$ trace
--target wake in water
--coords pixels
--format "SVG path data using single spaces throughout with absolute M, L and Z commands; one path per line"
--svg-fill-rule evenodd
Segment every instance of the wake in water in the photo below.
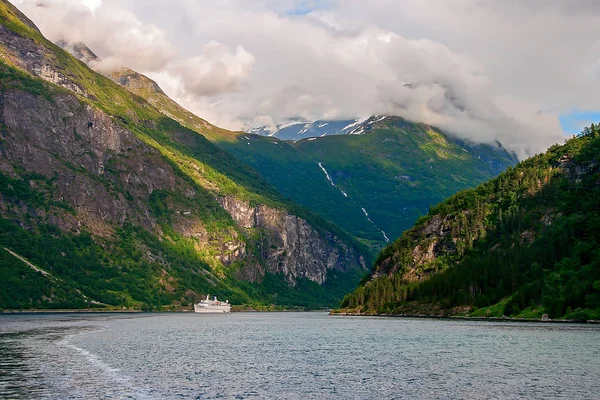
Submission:
M 117 368 L 112 367 L 98 356 L 86 349 L 73 344 L 71 340 L 98 333 L 106 329 L 98 326 L 79 326 L 35 328 L 25 323 L 18 331 L 0 334 L 0 398 L 28 399 L 32 398 L 51 399 L 77 398 L 82 399 L 115 398 L 153 399 L 148 392 L 137 387 L 129 377 Z

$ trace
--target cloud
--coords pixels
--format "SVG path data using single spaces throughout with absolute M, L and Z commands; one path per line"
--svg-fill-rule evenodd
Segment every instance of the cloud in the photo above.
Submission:
M 148 71 L 159 71 L 177 54 L 176 50 L 166 39 L 164 30 L 152 24 L 145 24 L 138 20 L 134 14 L 122 8 L 96 2 L 86 3 L 75 0 L 36 0 L 32 1 L 16 2 L 17 6 L 30 18 L 34 21 L 47 38 L 55 42 L 61 40 L 69 42 L 83 42 L 95 52 L 103 60 L 95 63 L 95 67 L 102 70 L 109 70 L 125 66 L 135 69 L 142 69 Z
M 413 120 L 431 124 L 475 142 L 499 141 L 522 157 L 538 152 L 564 138 L 558 116 L 575 111 L 588 112 L 600 111 L 600 40 L 596 31 L 600 12 L 597 2 L 548 0 L 491 2 L 471 0 L 402 0 L 343 1 L 310 2 L 291 0 L 281 2 L 232 0 L 226 2 L 105 0 L 93 10 L 74 0 L 23 0 L 17 4 L 53 41 L 61 38 L 83 41 L 103 59 L 103 69 L 123 64 L 153 77 L 170 96 L 203 118 L 233 130 L 267 121 L 270 125 L 295 116 L 307 119 L 357 117 L 391 112 Z
M 379 103 L 375 111 L 402 116 L 415 122 L 424 122 L 440 128 L 461 138 L 477 142 L 492 143 L 499 141 L 522 158 L 542 150 L 541 146 L 554 141 L 561 141 L 562 137 L 558 120 L 550 114 L 541 112 L 531 105 L 515 100 L 506 102 L 495 89 L 491 81 L 477 64 L 461 55 L 454 53 L 443 45 L 426 40 L 409 40 L 393 34 L 388 39 L 385 54 L 380 57 L 388 59 L 395 78 L 378 84 Z
M 317 93 L 312 92 L 298 85 L 289 85 L 274 93 L 262 101 L 258 109 L 260 113 L 268 115 L 272 118 L 279 121 L 291 117 L 289 116 L 310 120 L 322 116 L 326 118 L 337 118 L 337 113 L 331 97 Z
M 222 92 L 235 91 L 239 90 L 242 84 L 248 77 L 256 59 L 242 47 L 238 46 L 234 54 L 225 45 L 215 41 L 211 41 L 203 46 L 201 55 L 173 63 L 167 68 L 181 78 L 185 92 L 199 96 L 211 96 Z

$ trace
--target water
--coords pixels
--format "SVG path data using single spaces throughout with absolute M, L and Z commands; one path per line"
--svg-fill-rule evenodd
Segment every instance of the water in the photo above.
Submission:
M 162 314 L 111 315 L 107 314 L 0 315 L 0 398 L 73 399 L 364 399 L 484 399 L 495 398 L 518 399 L 594 399 L 599 397 L 600 357 L 600 326 L 456 321 L 418 319 L 347 317 L 330 317 L 324 313 L 233 313 L 228 315 Z

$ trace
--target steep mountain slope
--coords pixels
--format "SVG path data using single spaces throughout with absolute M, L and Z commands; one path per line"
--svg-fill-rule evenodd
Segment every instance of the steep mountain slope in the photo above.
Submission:
M 335 223 L 377 250 L 391 238 L 398 236 L 432 205 L 455 192 L 482 182 L 517 162 L 515 157 L 500 146 L 480 145 L 466 143 L 423 124 L 414 124 L 397 117 L 372 117 L 359 123 L 351 122 L 345 131 L 357 129 L 369 135 L 340 135 L 332 137 L 314 138 L 293 142 L 239 132 L 232 132 L 217 128 L 184 109 L 165 95 L 155 83 L 143 75 L 124 68 L 111 74 L 111 78 L 154 104 L 165 114 L 171 116 L 185 126 L 205 136 L 218 146 L 230 152 L 255 169 L 284 195 Z
M 0 2 L 0 237 L 1 284 L 0 307 L 58 307 L 106 304 L 116 306 L 158 306 L 187 304 L 206 292 L 228 297 L 235 303 L 295 305 L 316 307 L 330 304 L 362 275 L 365 263 L 364 250 L 352 237 L 321 218 L 281 197 L 259 174 L 190 129 L 159 112 L 154 106 L 90 69 L 63 50 L 46 40 L 32 23 L 14 7 L 5 1 Z
M 381 253 L 371 274 L 354 293 L 347 296 L 342 305 L 347 311 L 366 313 L 401 313 L 438 315 L 467 314 L 475 316 L 495 316 L 540 317 L 546 313 L 551 318 L 600 319 L 600 130 L 592 126 L 584 135 L 571 139 L 561 146 L 556 145 L 546 153 L 528 159 L 475 189 L 461 192 L 434 207 L 409 230 Z

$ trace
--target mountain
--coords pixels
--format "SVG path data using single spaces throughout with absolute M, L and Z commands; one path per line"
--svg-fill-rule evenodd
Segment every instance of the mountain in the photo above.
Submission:
M 248 134 L 238 136 L 236 140 L 220 141 L 218 145 L 253 167 L 284 195 L 315 211 L 376 248 L 385 244 L 388 239 L 397 237 L 427 211 L 429 206 L 460 190 L 474 186 L 494 176 L 517 162 L 516 157 L 498 145 L 479 145 L 463 142 L 430 126 L 410 122 L 398 117 L 370 118 L 364 135 L 339 135 L 305 139 L 294 142 Z
M 293 141 L 283 141 L 272 137 L 244 132 L 232 132 L 217 127 L 186 110 L 167 96 L 153 80 L 128 68 L 122 68 L 106 75 L 111 79 L 141 97 L 184 126 L 201 134 L 219 147 L 233 154 L 239 159 L 256 170 L 285 196 L 330 220 L 368 245 L 372 252 L 377 252 L 392 238 L 397 237 L 432 205 L 461 189 L 471 187 L 492 177 L 517 162 L 517 158 L 498 143 L 491 145 L 468 143 L 424 124 L 411 123 L 399 117 L 381 116 L 343 121 L 326 121 L 310 123 L 299 120 L 291 120 L 277 126 L 280 133 L 292 129 L 289 133 L 305 131 L 302 135 L 311 135 L 320 126 L 322 135 L 329 129 L 335 136 Z M 81 43 L 73 44 L 60 44 L 83 59 L 92 52 Z
M 354 292 L 345 298 L 342 307 L 348 312 L 430 315 L 508 316 L 526 318 L 539 318 L 546 314 L 551 318 L 563 318 L 581 320 L 600 319 L 600 129 L 592 125 L 582 135 L 550 148 L 546 153 L 532 157 L 476 188 L 460 192 L 434 207 L 411 228 L 380 254 L 370 275 Z
M 386 118 L 386 116 L 373 116 L 366 119 L 334 120 L 319 120 L 312 122 L 299 119 L 292 119 L 275 125 L 274 129 L 267 127 L 251 128 L 246 132 L 266 136 L 275 137 L 282 140 L 301 140 L 307 138 L 346 134 L 361 134 L 370 131 L 370 125 L 376 122 Z
M 208 292 L 239 304 L 321 307 L 333 304 L 363 276 L 369 255 L 365 247 L 341 229 L 286 199 L 254 170 L 197 133 L 156 109 L 161 100 L 159 88 L 153 87 L 156 97 L 147 101 L 92 70 L 59 47 L 46 40 L 34 24 L 7 1 L 0 2 L 0 260 L 0 308 L 64 308 L 97 306 L 150 308 L 186 306 Z M 216 132 L 221 139 L 229 135 L 197 117 L 185 124 Z M 73 47 L 90 60 L 94 59 L 91 50 Z M 170 104 L 174 114 L 186 111 Z
M 341 227 L 377 251 L 391 238 L 397 237 L 433 204 L 458 191 L 475 185 L 495 176 L 509 166 L 516 164 L 517 158 L 499 144 L 491 145 L 467 143 L 424 124 L 411 123 L 399 117 L 378 116 L 359 121 L 342 121 L 344 132 L 369 133 L 312 138 L 294 142 L 242 132 L 233 132 L 218 128 L 184 109 L 166 95 L 154 81 L 130 69 L 123 68 L 110 74 L 110 78 L 147 100 L 165 114 L 190 129 L 203 135 L 217 146 L 233 154 L 239 159 L 256 170 L 283 195 L 297 203 L 312 210 Z

